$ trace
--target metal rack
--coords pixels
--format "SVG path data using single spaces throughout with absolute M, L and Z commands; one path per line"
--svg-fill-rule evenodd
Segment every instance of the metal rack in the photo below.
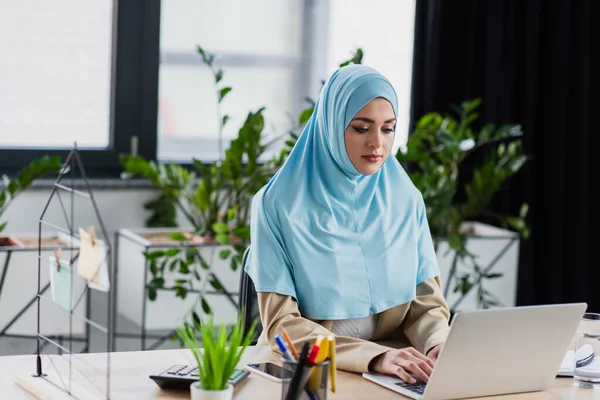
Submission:
M 72 348 L 72 326 L 73 318 L 78 318 L 84 321 L 86 325 L 87 338 L 89 347 L 89 330 L 91 326 L 106 334 L 106 358 L 107 356 L 105 391 L 103 391 L 87 377 L 82 377 L 86 384 L 93 385 L 97 391 L 102 392 L 102 398 L 110 399 L 110 354 L 113 347 L 112 325 L 113 321 L 114 287 L 112 283 L 112 262 L 110 242 L 89 183 L 80 157 L 76 143 L 68 155 L 56 180 L 49 198 L 39 219 L 38 242 L 38 271 L 37 306 L 37 344 L 35 374 L 32 379 L 41 379 L 72 396 L 77 396 L 77 385 L 81 384 L 82 376 L 74 370 L 72 360 L 73 353 Z M 52 299 L 45 296 L 48 285 L 41 288 L 42 251 L 42 226 L 49 226 L 67 234 L 72 238 L 78 238 L 74 231 L 75 223 L 74 217 L 75 203 L 75 198 L 81 198 L 88 199 L 91 203 L 99 224 L 101 234 L 97 238 L 102 240 L 106 251 L 106 257 L 101 263 L 106 263 L 108 270 L 108 279 L 110 286 L 106 294 L 108 304 L 107 327 L 93 321 L 89 317 L 90 302 L 88 300 L 86 316 L 80 315 L 74 311 L 85 296 L 89 299 L 90 291 L 90 282 L 86 280 L 85 286 L 81 294 L 75 296 L 73 280 L 74 270 L 73 266 L 79 255 L 79 251 L 74 246 L 70 246 L 69 257 L 71 293 L 71 299 L 75 304 L 70 310 L 61 307 L 53 303 Z M 68 347 L 64 346 L 51 338 L 41 334 L 40 327 L 41 306 L 42 302 L 49 302 L 69 313 L 69 326 Z M 52 201 L 57 199 L 59 201 L 67 227 L 66 229 L 47 222 L 44 218 Z M 59 349 L 65 355 L 48 355 L 51 368 L 43 363 L 41 352 L 46 345 L 52 345 Z M 74 189 L 74 180 L 77 173 L 83 181 L 84 191 Z M 65 191 L 71 197 L 70 210 L 66 209 L 61 196 Z M 70 173 L 70 186 L 60 183 Z M 64 367 L 62 373 L 57 367 L 57 361 L 63 362 Z M 68 371 L 68 378 L 62 379 Z M 32 384 L 39 384 L 38 380 Z

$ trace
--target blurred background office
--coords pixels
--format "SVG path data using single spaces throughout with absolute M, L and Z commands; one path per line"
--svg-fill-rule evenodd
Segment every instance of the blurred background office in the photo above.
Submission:
M 49 201 L 43 233 L 48 250 L 65 245 L 78 227 L 93 226 L 111 248 L 111 265 L 119 274 L 108 292 L 89 291 L 80 314 L 108 326 L 109 298 L 115 293 L 115 350 L 176 347 L 172 330 L 184 321 L 211 311 L 219 322 L 231 324 L 238 314 L 241 257 L 248 243 L 247 209 L 253 193 L 281 165 L 310 114 L 323 82 L 340 65 L 359 63 L 374 67 L 389 78 L 398 93 L 399 110 L 393 154 L 403 164 L 425 197 L 446 293 L 451 310 L 578 301 L 588 302 L 590 311 L 600 311 L 600 277 L 592 231 L 599 217 L 591 194 L 597 180 L 595 120 L 600 67 L 592 52 L 600 29 L 592 20 L 600 11 L 599 2 L 558 0 L 251 0 L 125 0 L 64 1 L 0 0 L 0 173 L 6 175 L 0 195 L 0 354 L 28 354 L 35 348 L 37 276 L 40 216 Z M 51 198 L 60 166 L 76 143 L 99 212 L 90 201 Z M 80 351 L 103 351 L 106 343 L 84 324 L 76 326 Z M 49 336 L 65 340 L 72 333 L 58 309 L 44 324 Z M 84 177 L 77 170 L 74 188 L 87 193 Z M 186 256 L 198 240 L 206 244 L 197 255 Z

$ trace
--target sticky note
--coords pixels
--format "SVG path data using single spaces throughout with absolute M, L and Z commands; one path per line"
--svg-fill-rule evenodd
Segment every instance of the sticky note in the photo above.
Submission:
M 58 263 L 55 257 L 51 256 L 49 259 L 49 272 L 51 287 L 52 298 L 55 304 L 67 310 L 72 311 L 74 307 L 74 300 L 72 280 L 73 278 L 69 260 L 59 259 Z

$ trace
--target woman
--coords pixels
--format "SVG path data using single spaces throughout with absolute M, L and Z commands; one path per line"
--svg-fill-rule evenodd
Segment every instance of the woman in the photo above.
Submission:
M 415 382 L 414 376 L 427 381 L 448 331 L 449 312 L 441 291 L 438 268 L 422 197 L 396 159 L 390 155 L 394 137 L 397 109 L 397 97 L 389 81 L 374 69 L 354 64 L 337 70 L 324 86 L 311 117 L 285 164 L 254 198 L 251 219 L 251 250 L 245 267 L 257 290 L 261 319 L 264 330 L 259 342 L 268 341 L 274 348 L 274 336 L 284 328 L 297 346 L 320 335 L 335 335 L 337 364 L 340 369 L 356 372 L 372 371 L 395 375 L 411 383 Z

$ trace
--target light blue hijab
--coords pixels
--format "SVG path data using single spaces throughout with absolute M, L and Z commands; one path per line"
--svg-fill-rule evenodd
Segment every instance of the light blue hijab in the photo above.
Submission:
M 352 118 L 371 100 L 381 97 L 389 101 L 397 116 L 397 96 L 389 81 L 371 67 L 352 65 L 337 70 L 324 86 L 316 103 L 314 112 L 285 163 L 265 187 L 260 190 L 253 200 L 251 218 L 251 249 L 245 269 L 253 281 L 258 292 L 273 292 L 294 297 L 303 316 L 317 320 L 330 320 L 365 317 L 415 299 L 417 285 L 438 275 L 437 261 L 427 221 L 423 198 L 394 156 L 390 155 L 379 171 L 372 175 L 362 175 L 353 166 L 345 148 L 344 133 Z

